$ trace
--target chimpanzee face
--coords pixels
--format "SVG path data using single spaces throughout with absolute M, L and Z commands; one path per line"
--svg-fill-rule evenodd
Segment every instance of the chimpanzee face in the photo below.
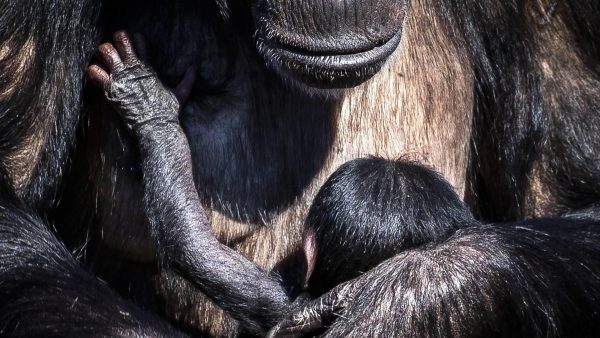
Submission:
M 314 88 L 332 89 L 353 87 L 367 80 L 378 72 L 400 43 L 406 10 L 406 0 L 255 0 L 253 7 L 253 16 L 257 32 L 256 36 L 260 53 L 271 67 L 286 79 Z

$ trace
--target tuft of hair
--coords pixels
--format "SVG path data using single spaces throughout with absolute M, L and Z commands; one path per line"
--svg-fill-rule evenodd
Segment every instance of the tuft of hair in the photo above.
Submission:
M 230 17 L 230 10 L 229 5 L 227 0 L 216 0 L 216 4 L 219 12 L 221 16 L 224 20 L 228 20 Z
M 8 179 L 25 201 L 38 209 L 44 209 L 55 200 L 59 183 L 68 163 L 68 152 L 73 145 L 81 106 L 81 98 L 84 79 L 84 71 L 96 46 L 97 32 L 97 19 L 101 4 L 99 0 L 4 0 L 0 5 L 0 166 L 4 172 L 10 173 Z

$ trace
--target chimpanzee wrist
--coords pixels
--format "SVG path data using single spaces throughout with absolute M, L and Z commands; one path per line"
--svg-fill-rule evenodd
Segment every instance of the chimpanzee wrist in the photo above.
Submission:
M 131 132 L 138 141 L 142 148 L 151 147 L 149 148 L 176 147 L 186 147 L 186 144 L 182 144 L 183 140 L 187 139 L 178 121 L 166 120 L 162 118 L 148 120 L 142 123 L 137 123 L 131 127 Z

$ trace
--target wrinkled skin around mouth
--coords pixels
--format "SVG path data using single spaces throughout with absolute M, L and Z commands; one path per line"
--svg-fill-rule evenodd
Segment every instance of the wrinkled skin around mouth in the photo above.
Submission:
M 367 80 L 377 73 L 396 49 L 401 41 L 403 24 L 406 13 L 406 0 L 259 0 L 254 7 L 254 20 L 257 27 L 257 43 L 259 51 L 269 65 L 287 79 L 315 88 L 334 89 L 353 87 Z

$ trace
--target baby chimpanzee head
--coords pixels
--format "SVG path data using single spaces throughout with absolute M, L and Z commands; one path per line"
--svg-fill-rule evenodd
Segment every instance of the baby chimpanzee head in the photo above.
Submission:
M 475 220 L 449 184 L 434 171 L 412 162 L 371 157 L 350 161 L 338 168 L 324 184 L 314 200 L 307 218 L 304 247 L 308 262 L 309 290 L 312 295 L 322 294 L 337 284 L 353 278 L 400 252 L 426 243 L 445 240 L 459 228 L 476 224 Z

